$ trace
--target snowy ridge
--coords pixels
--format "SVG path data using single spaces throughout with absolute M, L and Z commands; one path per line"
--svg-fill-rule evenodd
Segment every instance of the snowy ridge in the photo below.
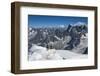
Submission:
M 81 58 L 82 59 L 83 58 L 87 58 L 87 55 L 78 54 L 67 50 L 61 50 L 51 49 L 47 49 L 44 47 L 39 46 L 35 45 L 34 44 L 30 50 L 31 54 L 30 52 L 28 59 L 29 57 L 29 61 L 38 60 L 60 60 L 71 59 L 78 58 L 76 59 Z

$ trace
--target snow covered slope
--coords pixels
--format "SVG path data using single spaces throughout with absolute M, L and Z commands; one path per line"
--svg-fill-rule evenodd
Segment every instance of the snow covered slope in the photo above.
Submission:
M 30 50 L 30 52 L 28 56 L 29 60 L 29 61 L 38 60 L 59 60 L 72 59 L 78 59 L 87 58 L 87 55 L 82 54 L 78 54 L 70 51 L 68 50 L 59 50 L 51 49 L 47 49 L 44 47 L 39 46 L 35 45 L 34 44 Z

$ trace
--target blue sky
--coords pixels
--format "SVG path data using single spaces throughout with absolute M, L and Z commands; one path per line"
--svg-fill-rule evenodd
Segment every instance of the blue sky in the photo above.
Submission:
M 35 27 L 44 27 L 53 26 L 66 25 L 66 26 L 70 24 L 74 24 L 78 22 L 82 22 L 83 23 L 88 24 L 88 18 L 86 17 L 80 17 L 66 16 L 54 16 L 40 15 L 28 15 L 28 26 Z

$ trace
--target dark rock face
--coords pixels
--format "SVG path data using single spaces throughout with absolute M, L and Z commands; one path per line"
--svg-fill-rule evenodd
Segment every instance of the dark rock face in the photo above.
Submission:
M 80 41 L 83 34 L 86 38 L 86 34 L 88 33 L 88 29 L 86 25 L 78 25 L 74 26 L 69 24 L 68 27 L 62 27 L 64 28 L 59 27 L 55 27 L 49 28 L 51 27 L 43 28 L 33 28 L 27 32 L 30 33 L 33 31 L 34 32 L 30 35 L 29 33 L 28 38 L 28 44 L 30 49 L 32 43 L 33 44 L 34 44 L 45 47 L 49 48 L 53 47 L 51 48 L 57 47 L 58 44 L 59 46 L 60 44 L 62 48 L 59 49 L 70 50 L 71 50 L 78 46 L 78 44 L 79 46 L 81 42 Z M 83 54 L 88 54 L 88 45 L 84 50 L 83 48 L 84 52 Z M 69 38 L 71 38 L 69 42 L 66 41 L 66 37 L 69 36 L 71 37 Z M 61 39 L 62 40 L 61 44 L 60 43 Z M 52 46 L 50 43 L 52 42 Z M 50 47 L 49 45 L 50 44 Z
M 88 54 L 88 47 L 87 47 L 83 50 L 85 50 L 83 54 Z

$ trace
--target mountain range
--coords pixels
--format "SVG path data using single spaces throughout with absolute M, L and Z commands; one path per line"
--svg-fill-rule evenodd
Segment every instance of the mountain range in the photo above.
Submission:
M 29 52 L 32 46 L 32 44 L 34 44 L 38 46 L 46 47 L 48 49 L 64 50 L 68 50 L 74 52 L 84 54 L 88 54 L 88 28 L 86 24 L 79 22 L 75 24 L 70 24 L 66 26 L 65 25 L 61 25 L 58 27 L 43 27 L 45 28 L 39 27 L 41 28 L 28 27 L 28 50 Z

